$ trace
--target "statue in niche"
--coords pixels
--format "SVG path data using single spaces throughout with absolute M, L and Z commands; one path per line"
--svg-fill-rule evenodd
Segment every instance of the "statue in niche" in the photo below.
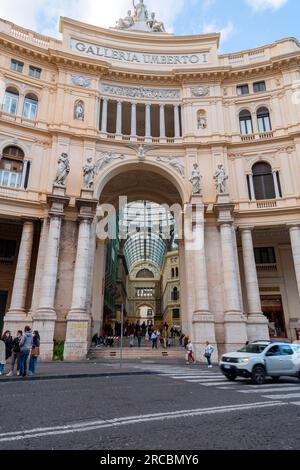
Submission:
M 196 162 L 193 166 L 194 169 L 193 169 L 190 181 L 192 185 L 192 194 L 195 195 L 201 195 L 201 185 L 202 175 L 200 174 L 199 167 L 197 163 Z
M 94 184 L 95 172 L 95 165 L 91 162 L 93 161 L 92 157 L 88 157 L 87 161 L 83 168 L 84 185 L 84 189 L 93 189 Z
M 118 22 L 117 23 L 116 27 L 120 29 L 127 29 L 134 25 L 134 21 L 131 10 L 128 10 L 127 15 L 124 19 L 120 18 Z
M 54 181 L 54 184 L 60 186 L 65 186 L 66 179 L 68 175 L 70 172 L 70 165 L 68 155 L 67 153 L 62 153 L 58 160 L 58 165 L 56 177 Z
M 140 2 L 139 3 L 135 5 L 135 1 L 133 0 L 134 10 L 134 21 L 137 22 L 141 21 L 147 22 L 147 21 L 149 17 L 147 8 L 145 4 L 144 5 L 144 0 L 140 0 Z
M 83 101 L 79 100 L 78 99 L 75 103 L 74 108 L 74 118 L 75 120 L 79 120 L 84 121 L 84 105 Z
M 226 181 L 228 180 L 228 176 L 225 171 L 223 164 L 219 164 L 218 167 L 218 168 L 214 176 L 215 182 L 216 180 L 216 185 L 217 193 L 220 194 L 226 194 Z
M 154 11 L 151 15 L 151 19 L 147 21 L 148 26 L 152 29 L 153 32 L 165 32 L 165 30 L 164 23 L 160 21 L 157 20 Z
M 200 111 L 198 114 L 198 129 L 202 129 L 203 130 L 207 128 L 206 113 L 204 111 Z

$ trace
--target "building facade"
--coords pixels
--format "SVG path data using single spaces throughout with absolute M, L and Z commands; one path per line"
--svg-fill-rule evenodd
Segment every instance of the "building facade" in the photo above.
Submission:
M 107 244 L 98 237 L 97 226 L 106 204 L 119 205 L 119 196 L 127 196 L 129 202 L 144 200 L 179 206 L 183 215 L 192 214 L 192 231 L 198 243 L 193 243 L 185 236 L 178 241 L 178 278 L 174 287 L 180 288 L 181 328 L 192 336 L 200 359 L 206 339 L 215 345 L 216 355 L 235 348 L 247 340 L 264 339 L 269 335 L 294 339 L 300 318 L 300 47 L 297 39 L 287 38 L 261 48 L 224 55 L 218 55 L 219 34 L 176 36 L 165 32 L 162 22 L 150 20 L 145 5 L 138 3 L 134 14 L 119 21 L 116 28 L 104 29 L 61 17 L 61 41 L 41 35 L 0 19 L 0 269 L 0 304 L 1 326 L 14 332 L 29 323 L 40 332 L 42 358 L 52 358 L 53 339 L 65 341 L 65 359 L 85 357 L 93 333 L 99 329 L 103 321 L 105 298 Z M 93 179 L 83 178 L 83 168 L 92 167 Z M 155 279 L 146 279 L 142 288 L 155 286 Z

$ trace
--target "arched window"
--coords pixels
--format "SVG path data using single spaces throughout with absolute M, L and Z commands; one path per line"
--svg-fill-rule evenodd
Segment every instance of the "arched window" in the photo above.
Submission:
M 5 92 L 3 104 L 3 111 L 10 114 L 17 114 L 18 107 L 19 93 L 17 89 L 12 87 L 8 87 Z
M 9 187 L 20 188 L 23 182 L 24 166 L 24 153 L 19 147 L 13 146 L 7 146 L 3 151 L 0 160 L 0 185 Z M 28 180 L 27 171 L 25 176 L 26 176 Z M 24 187 L 26 187 L 25 180 L 24 182 Z
M 28 118 L 26 119 L 36 120 L 38 108 L 38 98 L 33 94 L 27 94 L 25 97 L 23 111 L 23 117 Z
M 245 135 L 246 134 L 253 134 L 253 129 L 251 113 L 247 110 L 244 110 L 240 112 L 239 116 L 240 126 L 240 130 L 241 134 Z
M 259 132 L 269 132 L 272 130 L 270 116 L 269 110 L 265 107 L 262 107 L 258 109 L 257 114 L 258 126 Z
M 255 194 L 255 198 L 258 200 L 271 199 L 275 199 L 276 197 L 274 181 L 272 169 L 268 163 L 264 162 L 259 162 L 254 165 L 252 169 L 254 190 Z
M 174 287 L 172 293 L 171 297 L 173 301 L 178 301 L 179 299 L 179 292 L 177 287 Z
M 137 273 L 136 278 L 154 278 L 154 273 L 149 270 L 145 268 L 141 270 Z

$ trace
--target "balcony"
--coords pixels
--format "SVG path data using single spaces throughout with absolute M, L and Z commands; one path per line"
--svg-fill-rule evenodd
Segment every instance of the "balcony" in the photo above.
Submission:
M 274 132 L 272 131 L 268 131 L 270 132 L 264 132 L 253 134 L 241 134 L 240 137 L 241 141 L 244 142 L 249 142 L 265 140 L 269 140 L 273 138 L 274 136 Z
M 278 210 L 282 209 L 286 210 L 291 209 L 295 209 L 295 207 L 299 207 L 300 199 L 296 197 L 285 197 L 281 198 L 268 200 L 259 200 L 245 201 L 241 201 L 236 204 L 236 208 L 239 212 L 250 211 L 258 211 L 260 212 L 274 210 Z
M 277 265 L 276 263 L 272 263 L 268 264 L 256 264 L 257 272 L 264 273 L 262 272 L 269 273 L 277 273 L 278 270 Z

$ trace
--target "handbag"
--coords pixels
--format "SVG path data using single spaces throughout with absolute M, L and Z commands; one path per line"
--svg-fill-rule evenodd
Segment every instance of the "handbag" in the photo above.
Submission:
M 212 355 L 207 352 L 205 352 L 204 357 L 208 358 L 212 357 L 210 356 Z
M 39 347 L 35 346 L 34 348 L 33 346 L 31 353 L 31 357 L 37 357 L 41 354 L 40 353 Z

